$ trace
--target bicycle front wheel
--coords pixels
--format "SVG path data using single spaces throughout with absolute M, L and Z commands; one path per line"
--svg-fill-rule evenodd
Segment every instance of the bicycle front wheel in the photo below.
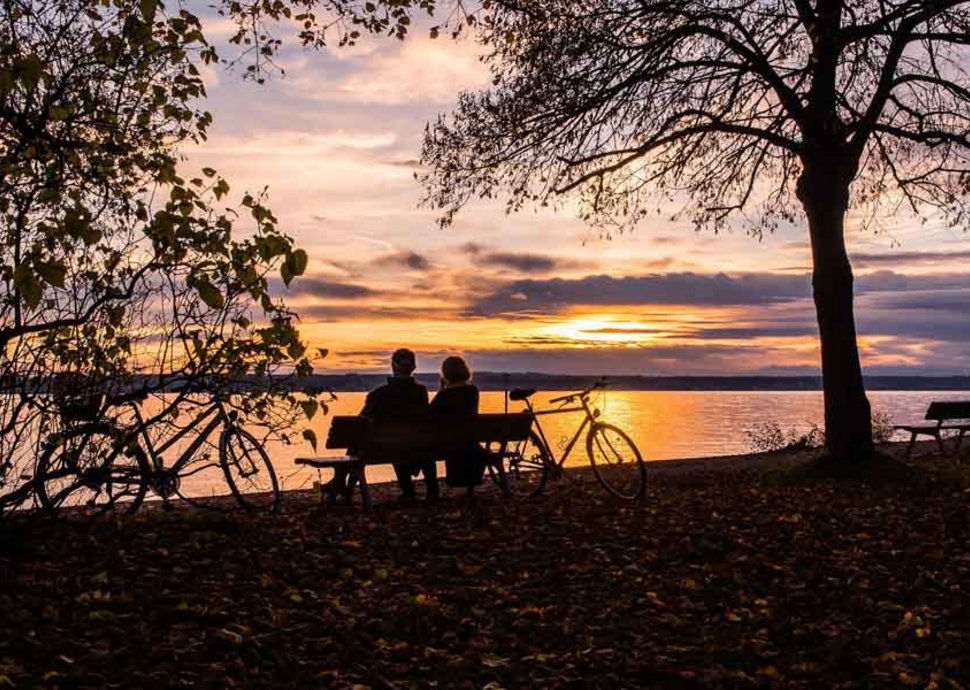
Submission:
M 50 513 L 76 518 L 92 518 L 112 510 L 128 513 L 136 511 L 144 499 L 147 489 L 148 460 L 141 448 L 133 442 L 127 442 L 120 430 L 108 423 L 94 423 L 68 429 L 51 437 L 39 458 L 35 478 L 38 500 L 43 509 Z
M 639 451 L 634 443 L 625 432 L 610 424 L 599 423 L 592 425 L 586 440 L 587 452 L 593 471 L 601 485 L 611 494 L 620 499 L 634 501 L 639 499 L 644 495 L 646 487 L 646 468 Z
M 220 462 L 231 492 L 241 506 L 248 509 L 263 509 L 273 512 L 277 511 L 280 499 L 279 487 L 275 471 L 263 446 L 252 434 L 238 427 L 230 426 L 223 431 L 220 441 Z
M 529 497 L 538 495 L 544 487 L 553 461 L 551 455 L 542 438 L 533 430 L 525 440 L 510 444 L 500 462 L 509 493 L 514 496 Z M 494 466 L 490 464 L 489 471 L 493 482 L 501 487 L 502 478 Z

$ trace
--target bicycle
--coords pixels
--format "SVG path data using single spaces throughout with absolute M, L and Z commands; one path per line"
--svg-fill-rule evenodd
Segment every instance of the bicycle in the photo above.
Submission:
M 541 492 L 549 479 L 561 477 L 566 460 L 582 434 L 587 431 L 585 444 L 589 462 L 598 481 L 609 493 L 618 498 L 633 501 L 641 500 L 646 488 L 646 468 L 639 450 L 627 434 L 614 425 L 600 421 L 601 412 L 590 404 L 591 393 L 605 387 L 605 382 L 600 381 L 586 389 L 549 400 L 550 405 L 560 404 L 558 408 L 537 410 L 530 399 L 536 389 L 516 389 L 510 392 L 509 399 L 523 402 L 534 419 L 534 428 L 527 439 L 507 449 L 502 458 L 506 483 L 512 493 L 522 496 L 535 496 Z M 583 412 L 584 416 L 578 428 L 563 449 L 562 456 L 557 460 L 552 452 L 539 418 L 546 415 L 571 413 Z M 490 468 L 492 479 L 498 483 L 502 477 Z M 578 400 L 579 404 L 570 406 Z
M 148 432 L 154 424 L 171 416 L 184 399 L 181 395 L 146 420 L 137 404 L 147 396 L 135 394 L 126 401 L 133 413 L 135 424 L 125 427 L 98 414 L 79 422 L 68 421 L 65 428 L 48 442 L 39 459 L 35 476 L 37 496 L 43 509 L 53 514 L 63 507 L 86 508 L 93 517 L 117 508 L 123 513 L 134 513 L 140 506 L 150 488 L 167 506 L 173 494 L 185 498 L 179 492 L 181 479 L 213 466 L 208 462 L 188 472 L 183 471 L 214 432 L 222 426 L 218 442 L 218 460 L 230 492 L 242 507 L 252 509 L 262 506 L 274 512 L 278 509 L 280 497 L 276 474 L 264 447 L 252 434 L 238 425 L 236 412 L 227 410 L 218 396 L 204 406 L 191 422 L 155 446 Z M 201 426 L 205 426 L 169 467 L 165 464 L 164 453 Z M 93 407 L 97 410 L 106 409 L 103 402 Z M 268 502 L 255 496 L 268 494 Z

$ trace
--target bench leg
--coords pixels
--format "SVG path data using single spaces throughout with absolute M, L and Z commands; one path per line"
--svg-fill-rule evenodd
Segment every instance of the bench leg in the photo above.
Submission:
M 939 450 L 941 456 L 945 455 L 945 450 L 943 438 L 941 432 L 937 432 L 936 437 L 937 442 Z
M 364 511 L 369 514 L 373 512 L 372 502 L 369 488 L 366 477 L 366 469 L 362 464 L 358 471 L 358 476 Z
M 503 442 L 499 446 L 495 455 L 493 455 L 490 464 L 494 467 L 498 477 L 499 488 L 504 498 L 511 498 L 511 490 L 509 484 L 508 477 L 504 467 L 504 460 L 507 450 L 507 443 Z
M 498 484 L 503 497 L 507 498 L 511 496 L 511 492 L 508 481 L 508 477 L 504 469 L 504 450 L 494 457 L 494 459 L 490 463 L 498 476 Z
M 965 429 L 961 429 L 957 437 L 956 441 L 955 450 L 955 454 L 959 454 L 962 444 L 964 436 L 967 430 Z
M 911 438 L 908 445 L 907 450 L 907 456 L 906 454 L 907 460 L 911 458 L 917 438 L 916 432 L 911 432 Z

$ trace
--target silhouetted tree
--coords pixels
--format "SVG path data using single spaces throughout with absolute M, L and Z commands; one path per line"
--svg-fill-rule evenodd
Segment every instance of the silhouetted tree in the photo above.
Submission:
M 196 17 L 153 0 L 55 0 L 0 0 L 0 238 L 6 250 L 0 265 L 0 509 L 27 496 L 22 484 L 48 435 L 56 431 L 57 382 L 79 379 L 81 394 L 151 383 L 157 392 L 176 376 L 200 382 L 248 377 L 268 383 L 238 403 L 244 418 L 265 419 L 269 396 L 289 402 L 294 414 L 317 409 L 272 384 L 280 372 L 310 373 L 310 360 L 295 327 L 295 315 L 269 291 L 273 273 L 287 283 L 306 269 L 307 257 L 280 229 L 260 195 L 244 195 L 234 208 L 225 208 L 230 185 L 212 168 L 188 179 L 180 174 L 180 146 L 204 140 L 212 116 L 199 107 L 205 93 L 199 66 L 217 59 Z
M 445 224 L 471 197 L 507 194 L 510 211 L 531 203 L 544 205 L 571 191 L 579 194 L 586 220 L 631 226 L 645 216 L 658 196 L 681 203 L 699 227 L 722 228 L 735 218 L 757 234 L 806 215 L 812 250 L 814 296 L 821 339 L 827 455 L 842 460 L 872 455 L 870 407 L 863 387 L 853 311 L 853 276 L 844 241 L 847 209 L 865 211 L 864 222 L 873 222 L 905 204 L 922 220 L 935 213 L 954 226 L 967 226 L 970 89 L 965 68 L 970 40 L 970 3 L 942 0 L 593 0 L 492 0 L 477 16 L 478 38 L 486 47 L 494 84 L 483 92 L 462 94 L 456 113 L 429 128 L 422 158 L 432 167 L 425 179 L 430 204 L 443 210 Z

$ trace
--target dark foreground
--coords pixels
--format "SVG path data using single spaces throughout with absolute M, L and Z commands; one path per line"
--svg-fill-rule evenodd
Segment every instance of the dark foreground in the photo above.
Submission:
M 458 497 L 433 508 L 384 508 L 373 521 L 346 509 L 316 510 L 308 497 L 289 497 L 283 516 L 262 518 L 182 510 L 152 513 L 85 530 L 42 524 L 6 528 L 0 546 L 0 687 L 288 687 L 317 688 L 504 687 L 970 687 L 970 493 L 966 474 L 949 462 L 923 458 L 916 469 L 874 484 L 805 478 L 801 470 L 657 473 L 644 509 L 616 508 L 591 484 L 557 483 L 542 500 L 514 504 L 486 494 L 477 516 L 463 512 Z

